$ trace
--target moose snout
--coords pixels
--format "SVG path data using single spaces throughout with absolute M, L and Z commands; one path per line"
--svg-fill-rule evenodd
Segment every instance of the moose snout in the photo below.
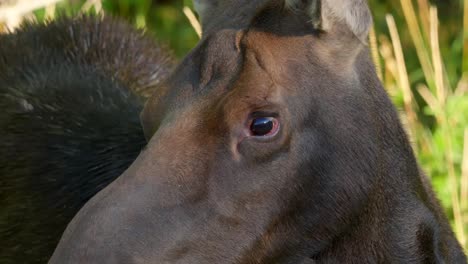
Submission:
M 194 165 L 195 160 L 188 157 L 192 155 L 190 145 L 180 140 L 184 147 L 175 146 L 169 132 L 165 135 L 157 135 L 149 144 L 146 151 L 142 152 L 137 159 L 124 174 L 89 201 L 78 213 L 67 228 L 49 263 L 149 263 L 164 263 L 168 261 L 172 263 L 182 256 L 177 252 L 184 243 L 181 238 L 185 240 L 190 240 L 189 229 L 192 234 L 198 229 L 194 224 L 204 222 L 203 207 L 205 206 L 203 177 L 206 172 L 203 167 Z
M 159 260 L 155 263 L 164 263 L 168 258 L 168 250 L 172 244 L 179 243 L 177 234 L 182 235 L 186 229 L 190 227 L 193 220 L 188 212 L 197 210 L 191 205 L 175 205 L 157 208 L 151 205 L 151 195 L 147 187 L 142 186 L 139 192 L 124 199 L 116 199 L 120 192 L 112 193 L 112 187 L 92 200 L 90 204 L 81 210 L 64 234 L 52 258 L 49 263 L 145 263 L 149 260 Z M 142 197 L 135 198 L 135 194 Z M 153 251 L 146 251 L 149 247 Z M 172 234 L 170 238 L 166 234 Z

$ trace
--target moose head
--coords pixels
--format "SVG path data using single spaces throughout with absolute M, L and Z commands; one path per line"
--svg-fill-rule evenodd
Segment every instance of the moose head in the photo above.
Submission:
M 180 264 L 243 263 L 463 263 L 464 257 L 424 175 L 420 171 L 397 114 L 375 73 L 366 42 L 372 21 L 366 0 L 197 0 L 195 4 L 205 31 L 200 42 L 150 98 L 140 117 L 148 142 L 147 147 L 127 171 L 87 203 L 68 226 L 50 263 L 176 263 Z

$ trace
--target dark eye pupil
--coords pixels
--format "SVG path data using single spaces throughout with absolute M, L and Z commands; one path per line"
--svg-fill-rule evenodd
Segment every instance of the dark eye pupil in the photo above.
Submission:
M 262 136 L 266 135 L 273 129 L 274 125 L 272 118 L 264 117 L 260 118 L 257 118 L 253 120 L 250 128 L 253 135 L 256 136 Z

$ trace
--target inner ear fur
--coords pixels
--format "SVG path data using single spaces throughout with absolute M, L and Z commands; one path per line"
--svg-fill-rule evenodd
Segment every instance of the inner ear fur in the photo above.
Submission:
M 294 11 L 303 11 L 307 13 L 313 26 L 325 32 L 331 32 L 334 28 L 345 25 L 353 35 L 357 37 L 362 43 L 366 44 L 368 33 L 372 24 L 372 17 L 366 0 L 285 0 L 286 7 Z

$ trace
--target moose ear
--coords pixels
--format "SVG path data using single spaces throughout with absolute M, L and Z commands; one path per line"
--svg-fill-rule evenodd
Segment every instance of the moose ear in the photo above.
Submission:
M 206 24 L 207 20 L 211 15 L 211 14 L 216 8 L 219 4 L 220 1 L 214 0 L 193 0 L 194 7 L 200 18 L 202 26 Z
M 286 7 L 294 11 L 306 11 L 310 17 L 311 21 L 315 27 L 326 32 L 332 31 L 335 27 L 345 26 L 363 43 L 367 43 L 367 36 L 372 23 L 372 17 L 366 0 L 285 0 Z

